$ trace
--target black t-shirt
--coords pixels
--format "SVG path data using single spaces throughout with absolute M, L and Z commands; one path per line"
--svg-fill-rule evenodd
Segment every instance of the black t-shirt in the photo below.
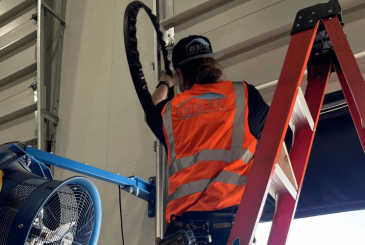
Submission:
M 248 120 L 250 130 L 253 136 L 255 136 L 257 140 L 260 138 L 262 130 L 264 126 L 269 107 L 263 99 L 259 92 L 253 85 L 247 84 L 248 92 L 248 105 L 249 109 Z M 149 111 L 146 115 L 146 119 L 147 123 L 155 135 L 159 140 L 166 148 L 166 144 L 163 132 L 163 122 L 161 114 L 163 109 L 167 102 L 171 100 L 173 92 L 173 88 L 170 88 L 169 91 L 168 99 L 162 101 L 155 106 L 153 110 Z

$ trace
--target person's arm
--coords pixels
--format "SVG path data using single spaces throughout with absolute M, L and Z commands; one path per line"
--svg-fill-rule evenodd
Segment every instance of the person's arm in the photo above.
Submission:
M 173 73 L 173 77 L 171 77 L 168 75 L 163 71 L 162 70 L 160 81 L 155 91 L 152 95 L 152 99 L 155 105 L 164 100 L 168 97 L 168 94 L 173 94 L 173 90 L 177 80 L 175 75 Z
M 248 91 L 248 101 L 249 113 L 248 118 L 250 130 L 253 135 L 259 140 L 263 129 L 265 124 L 266 119 L 269 109 L 269 107 L 262 97 L 258 90 L 253 86 L 247 83 Z M 285 143 L 288 151 L 290 152 L 293 137 L 293 133 L 290 127 L 288 127 L 285 138 Z
M 165 147 L 166 150 L 166 145 L 164 137 L 163 130 L 162 111 L 166 104 L 170 101 L 173 96 L 174 90 L 174 86 L 176 83 L 176 77 L 171 78 L 170 76 L 166 75 L 164 71 L 161 74 L 160 82 L 152 96 L 153 103 L 156 105 L 153 110 L 148 111 L 145 115 L 145 120 L 148 125 L 154 134 L 158 139 Z
M 162 113 L 163 109 L 165 106 L 169 101 L 170 100 L 166 99 L 157 104 L 154 108 L 154 110 L 150 110 L 146 115 L 146 122 L 150 128 L 151 130 L 160 142 L 164 145 L 166 150 L 166 145 L 164 136 L 163 131 L 163 126 Z
M 249 113 L 248 117 L 249 127 L 252 134 L 254 136 L 258 139 L 260 138 L 266 119 L 269 109 L 269 107 L 262 97 L 258 90 L 253 86 L 249 84 L 245 83 L 247 84 L 248 92 L 248 101 Z

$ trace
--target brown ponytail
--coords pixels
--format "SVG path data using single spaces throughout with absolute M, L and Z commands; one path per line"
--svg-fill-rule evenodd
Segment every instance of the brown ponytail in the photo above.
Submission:
M 188 89 L 196 83 L 199 84 L 205 84 L 217 82 L 222 75 L 222 70 L 217 66 L 219 66 L 217 61 L 211 58 L 202 58 L 193 60 L 181 65 L 179 68 L 183 74 L 184 78 L 185 87 Z

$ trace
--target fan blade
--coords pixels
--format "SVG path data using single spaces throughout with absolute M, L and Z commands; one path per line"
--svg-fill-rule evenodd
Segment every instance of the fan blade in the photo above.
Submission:
M 70 230 L 76 223 L 77 222 L 72 222 L 63 225 L 57 228 L 57 229 L 53 231 L 44 226 L 42 229 L 42 234 L 45 234 L 45 241 L 48 242 L 55 242 L 61 240 Z

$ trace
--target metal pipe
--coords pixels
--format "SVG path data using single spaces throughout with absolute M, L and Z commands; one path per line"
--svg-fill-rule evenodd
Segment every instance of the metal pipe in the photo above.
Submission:
M 44 10 L 42 6 L 44 0 L 38 0 L 37 11 L 38 15 L 37 18 L 37 114 L 36 112 L 37 120 L 37 143 L 38 149 L 42 150 L 46 150 L 45 134 L 46 126 L 44 119 L 41 114 L 41 110 L 46 108 L 46 93 L 44 85 L 44 79 L 45 57 L 45 42 L 44 38 L 45 22 Z
M 60 23 L 58 30 L 58 44 L 57 63 L 55 75 L 54 83 L 52 86 L 51 98 L 50 105 L 50 112 L 53 114 L 58 117 L 58 111 L 60 95 L 61 70 L 62 60 L 63 43 L 64 39 L 64 34 L 65 26 L 64 24 L 63 26 L 61 22 Z M 57 125 L 52 125 L 53 129 L 53 137 L 51 138 L 52 142 L 50 148 L 50 152 L 56 152 L 56 143 Z M 66 10 L 67 0 L 62 0 L 60 9 L 59 13 L 60 13 L 62 19 L 64 19 Z
M 164 198 L 166 190 L 165 173 L 166 173 L 164 160 L 164 148 L 157 138 L 156 140 L 156 199 L 156 226 L 155 230 L 156 234 L 156 238 L 163 238 L 164 234 L 164 227 L 165 221 L 164 216 L 164 205 L 165 207 Z M 160 54 L 156 32 L 154 35 L 154 40 L 155 45 L 154 46 L 156 49 L 154 62 L 155 64 L 155 73 L 156 83 L 158 83 L 160 74 L 161 64 L 161 60 L 159 56 Z M 161 7 L 160 0 L 155 0 L 153 7 L 154 14 L 156 15 L 157 21 L 159 21 L 161 10 L 160 12 Z
M 165 213 L 168 182 L 167 167 L 168 165 L 166 152 L 164 147 L 159 141 L 156 146 L 157 160 L 156 185 L 156 237 L 163 238 L 166 225 Z M 168 17 L 173 15 L 173 1 L 159 0 L 155 0 L 155 13 L 158 21 L 160 22 L 164 19 Z M 160 52 L 159 48 L 156 43 L 155 47 L 157 48 L 155 63 L 157 68 L 155 72 L 156 76 L 156 81 L 158 82 L 161 66 L 161 60 L 159 57 Z M 155 42 L 157 43 L 157 38 Z
M 158 140 L 157 142 L 156 153 L 157 161 L 156 182 L 156 238 L 158 237 L 162 239 L 164 234 L 164 204 L 165 184 L 165 177 L 164 179 L 165 171 L 163 158 L 164 154 L 164 150 L 162 145 Z
M 162 166 L 160 160 L 160 143 L 157 138 L 155 142 L 156 160 L 156 195 L 155 226 L 155 230 L 156 238 L 163 238 L 163 224 L 161 218 L 163 215 L 163 209 L 161 209 L 163 204 L 160 198 L 163 191 L 162 171 Z M 159 79 L 160 64 L 158 44 L 156 31 L 154 33 L 154 46 L 156 49 L 154 59 L 154 64 L 155 80 L 157 84 Z M 157 22 L 159 19 L 159 0 L 153 0 L 153 7 L 152 11 L 156 16 Z

